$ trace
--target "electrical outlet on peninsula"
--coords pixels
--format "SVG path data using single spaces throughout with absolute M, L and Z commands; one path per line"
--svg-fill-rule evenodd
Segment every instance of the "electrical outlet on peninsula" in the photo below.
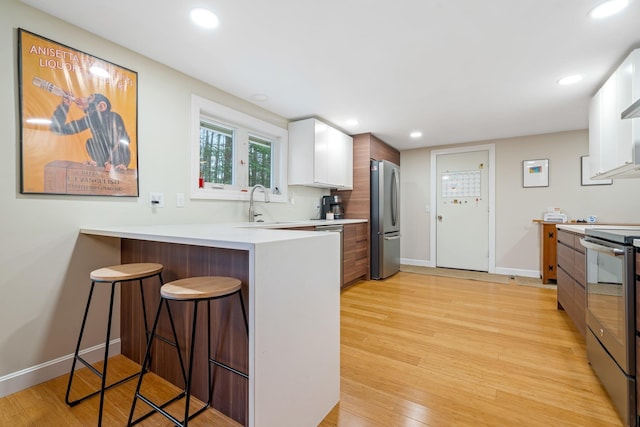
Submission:
M 153 208 L 164 207 L 164 197 L 163 193 L 154 192 L 150 192 L 149 195 L 149 206 Z

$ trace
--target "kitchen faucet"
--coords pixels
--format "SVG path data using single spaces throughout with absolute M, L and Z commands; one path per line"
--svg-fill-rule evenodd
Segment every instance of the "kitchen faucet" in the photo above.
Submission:
M 248 217 L 248 221 L 251 222 L 255 222 L 255 217 L 260 215 L 262 214 L 256 214 L 254 211 L 254 193 L 257 188 L 261 188 L 264 193 L 265 197 L 265 203 L 269 203 L 270 202 L 269 197 L 267 190 L 263 185 L 257 184 L 251 189 L 250 196 L 250 200 Z

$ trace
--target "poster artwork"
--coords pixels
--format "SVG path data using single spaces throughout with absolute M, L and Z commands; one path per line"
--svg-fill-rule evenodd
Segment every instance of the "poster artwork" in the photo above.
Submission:
M 21 193 L 126 196 L 138 196 L 137 121 L 137 73 L 19 28 L 20 103 L 21 123 Z

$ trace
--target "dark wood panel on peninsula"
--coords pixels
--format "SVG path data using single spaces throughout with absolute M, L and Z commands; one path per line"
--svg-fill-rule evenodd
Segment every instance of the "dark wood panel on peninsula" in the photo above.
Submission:
M 139 262 L 156 262 L 164 265 L 164 283 L 181 278 L 210 275 L 234 276 L 242 281 L 244 302 L 248 308 L 249 258 L 248 251 L 226 249 L 167 243 L 122 239 L 121 244 L 122 263 Z M 217 359 L 243 372 L 248 372 L 248 342 L 238 298 L 231 298 L 212 302 L 211 306 L 212 328 L 212 348 L 219 351 L 212 353 Z M 138 363 L 142 361 L 146 345 L 140 296 L 136 286 L 121 286 L 121 322 L 122 354 Z M 215 379 L 213 405 L 218 410 L 246 426 L 248 417 L 248 381 L 223 369 L 217 368 L 212 372 Z M 207 397 L 206 334 L 206 311 L 201 303 L 199 307 L 196 343 L 197 360 L 193 382 L 193 395 L 206 402 Z M 177 357 L 174 348 L 156 339 L 152 355 L 152 371 L 179 386 L 183 386 Z M 193 305 L 170 302 L 184 360 L 188 360 L 189 321 Z M 159 300 L 159 285 L 150 281 L 145 281 L 145 297 L 147 304 L 147 318 L 151 326 Z M 158 327 L 159 335 L 170 337 L 170 325 L 167 314 L 163 313 Z

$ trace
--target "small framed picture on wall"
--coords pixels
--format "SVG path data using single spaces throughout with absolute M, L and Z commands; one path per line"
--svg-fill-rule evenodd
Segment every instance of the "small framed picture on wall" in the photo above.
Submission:
M 530 187 L 549 187 L 549 159 L 539 159 L 537 160 L 523 160 L 523 187 L 527 188 Z

